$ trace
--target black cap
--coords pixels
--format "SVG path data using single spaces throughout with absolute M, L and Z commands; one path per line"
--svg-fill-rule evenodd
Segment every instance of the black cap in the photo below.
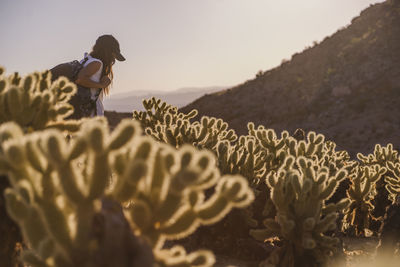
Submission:
M 125 57 L 121 54 L 119 44 L 117 40 L 111 35 L 103 35 L 99 37 L 98 38 L 96 41 L 96 45 L 99 44 L 100 44 L 111 47 L 113 52 L 114 52 L 117 60 L 120 61 L 125 61 Z

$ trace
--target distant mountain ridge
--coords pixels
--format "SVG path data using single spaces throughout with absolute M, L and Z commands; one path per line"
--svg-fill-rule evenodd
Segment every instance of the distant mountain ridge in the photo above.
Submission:
M 283 63 L 278 67 L 259 74 L 255 78 L 235 87 L 202 97 L 180 110 L 186 112 L 196 108 L 199 112 L 199 116 L 206 115 L 222 118 L 240 134 L 247 133 L 247 123 L 252 120 L 257 125 L 262 124 L 279 132 L 285 129 L 292 133 L 296 128 L 302 128 L 307 131 L 315 131 L 325 134 L 327 138 L 336 142 L 341 149 L 346 149 L 353 155 L 357 152 L 371 152 L 375 143 L 385 144 L 391 142 L 400 149 L 400 0 L 392 0 L 373 5 L 361 12 L 359 16 L 353 19 L 351 25 L 338 31 L 315 46 L 292 56 L 291 60 Z
M 213 93 L 224 89 L 228 87 L 215 86 L 211 87 L 193 87 L 181 88 L 177 90 L 166 92 L 168 91 L 147 91 L 143 90 L 121 93 L 113 95 L 104 99 L 104 103 L 105 109 L 109 111 L 126 112 L 131 112 L 134 110 L 143 110 L 142 102 L 144 98 L 145 99 L 153 97 L 160 98 L 164 101 L 167 101 L 168 103 L 178 107 L 181 107 L 206 94 Z

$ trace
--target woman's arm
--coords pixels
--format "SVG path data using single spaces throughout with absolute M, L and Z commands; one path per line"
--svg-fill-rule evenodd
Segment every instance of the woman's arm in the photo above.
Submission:
M 91 80 L 90 77 L 98 71 L 101 67 L 101 63 L 97 61 L 93 61 L 83 68 L 81 69 L 75 82 L 75 83 L 84 87 L 91 88 L 104 88 L 108 86 L 110 84 L 109 79 L 101 79 L 100 82 L 96 82 Z

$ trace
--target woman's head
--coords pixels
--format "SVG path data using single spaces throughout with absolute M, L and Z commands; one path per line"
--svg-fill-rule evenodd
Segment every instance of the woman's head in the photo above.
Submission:
M 95 44 L 90 54 L 91 56 L 101 60 L 103 64 L 102 76 L 108 76 L 112 82 L 113 77 L 112 66 L 115 62 L 115 60 L 124 61 L 125 59 L 120 52 L 119 42 L 111 35 L 102 35 L 97 39 Z M 105 94 L 108 94 L 109 90 L 108 86 L 105 90 Z

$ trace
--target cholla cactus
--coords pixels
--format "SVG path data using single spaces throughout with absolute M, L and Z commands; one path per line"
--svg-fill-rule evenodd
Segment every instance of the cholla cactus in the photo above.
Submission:
M 288 158 L 305 158 L 313 161 L 314 165 L 327 171 L 327 177 L 337 177 L 342 171 L 353 172 L 356 162 L 350 160 L 348 153 L 344 151 L 336 151 L 336 145 L 332 142 L 326 141 L 323 135 L 309 132 L 304 140 L 298 140 L 290 136 L 287 131 L 282 132 L 280 137 L 271 129 L 267 129 L 262 126 L 255 127 L 253 123 L 248 123 L 248 130 L 249 134 L 233 140 L 219 140 L 216 146 L 205 147 L 215 152 L 218 157 L 218 165 L 222 173 L 237 173 L 246 177 L 250 183 L 256 195 L 256 200 L 252 206 L 246 210 L 242 217 L 248 226 L 242 224 L 243 229 L 236 229 L 235 234 L 240 233 L 249 226 L 257 227 L 264 218 L 273 219 L 278 212 L 270 196 L 270 189 L 264 183 L 266 176 L 281 169 Z M 141 119 L 150 127 L 149 133 L 161 141 L 177 144 L 174 133 L 170 141 L 166 138 L 162 138 L 165 134 L 165 129 L 177 124 L 178 116 L 182 118 L 184 114 L 177 115 L 176 109 L 172 113 L 169 106 L 154 99 L 144 103 L 148 113 L 137 113 L 136 117 Z M 329 200 L 334 207 L 346 196 L 346 187 L 341 188 L 340 192 Z M 186 139 L 196 144 L 194 137 Z M 343 179 L 335 181 L 337 185 L 342 184 Z M 155 107 L 156 113 L 148 109 Z M 191 126 L 189 120 L 183 124 Z M 146 120 L 148 114 L 153 114 Z M 179 134 L 179 130 L 174 130 Z
M 351 159 L 346 151 L 336 151 L 336 144 L 330 141 L 325 141 L 324 135 L 313 132 L 308 133 L 305 140 L 297 140 L 293 137 L 291 137 L 287 131 L 283 131 L 279 139 L 273 129 L 266 129 L 262 126 L 258 126 L 256 130 L 253 123 L 248 123 L 249 135 L 254 137 L 256 141 L 256 146 L 260 146 L 265 164 L 266 169 L 269 171 L 273 170 L 276 171 L 281 167 L 287 157 L 292 156 L 296 158 L 303 157 L 317 161 L 318 165 L 327 167 L 331 175 L 335 175 L 338 169 L 344 168 L 348 171 L 352 170 L 357 162 L 348 160 Z
M 63 121 L 73 110 L 72 106 L 67 103 L 71 96 L 75 93 L 76 89 L 75 85 L 63 78 L 61 78 L 51 84 L 49 72 L 39 73 L 34 73 L 23 78 L 16 73 L 12 75 L 6 76 L 2 67 L 0 67 L 0 124 L 10 121 L 14 121 L 20 125 L 25 133 L 46 128 L 47 127 L 53 127 L 71 131 L 75 131 L 79 128 L 80 122 L 74 121 Z M 8 246 L 14 250 L 15 242 L 20 242 L 15 237 L 20 235 L 19 232 L 7 230 L 7 233 L 2 233 L 5 241 L 4 247 Z M 11 221 L 6 215 L 1 224 L 1 230 L 5 229 L 11 225 Z M 6 176 L 0 176 L 0 180 L 6 180 L 1 182 L 0 194 L 3 195 L 4 188 L 8 185 Z M 11 260 L 12 253 L 7 253 L 3 250 L 4 254 L 2 252 L 0 257 L 6 256 Z M 2 213 L 5 213 L 4 206 L 0 204 Z M 14 233 L 14 236 L 5 237 Z M 4 259 L 2 262 L 7 265 Z
M 23 78 L 16 73 L 9 76 L 4 76 L 4 69 L 0 68 L 0 124 L 9 121 L 13 121 L 20 125 L 25 131 L 39 130 L 51 126 L 71 130 L 77 130 L 79 127 L 79 123 L 72 121 L 61 121 L 73 113 L 73 107 L 68 102 L 71 97 L 76 91 L 76 86 L 65 78 L 60 78 L 51 84 L 50 72 L 36 73 L 27 76 Z
M 122 203 L 133 199 L 134 204 L 127 209 L 128 216 L 135 230 L 148 238 L 153 247 L 160 248 L 165 239 L 174 239 L 184 237 L 191 233 L 201 224 L 210 224 L 219 220 L 230 211 L 232 207 L 243 207 L 248 205 L 253 198 L 253 194 L 249 189 L 246 181 L 238 176 L 219 176 L 219 172 L 215 165 L 215 160 L 211 153 L 205 151 L 197 152 L 190 146 L 184 146 L 177 153 L 163 145 L 155 145 L 151 139 L 144 139 L 148 140 L 137 146 L 137 152 L 130 157 L 125 154 L 117 155 L 116 166 L 116 171 L 120 176 L 125 172 L 141 173 L 136 169 L 144 169 L 139 165 L 129 170 L 128 166 L 124 166 L 119 163 L 123 157 L 128 157 L 128 161 L 136 160 L 140 163 L 152 159 L 153 165 L 148 169 L 146 178 L 136 182 L 121 178 L 116 184 L 112 195 Z M 203 190 L 215 186 L 215 193 L 206 200 Z M 139 175 L 136 179 L 142 179 Z
M 212 118 L 204 116 L 198 121 L 191 121 L 197 115 L 197 111 L 194 110 L 187 114 L 179 113 L 177 108 L 167 104 L 158 99 L 153 98 L 142 102 L 146 112 L 140 112 L 134 111 L 134 119 L 138 120 L 145 129 L 146 133 L 159 141 L 170 144 L 176 147 L 180 147 L 185 144 L 190 144 L 200 149 L 207 149 L 212 151 L 218 158 L 218 166 L 222 174 L 240 174 L 247 178 L 250 184 L 253 188 L 257 187 L 265 172 L 264 163 L 260 151 L 260 147 L 256 146 L 254 138 L 247 136 L 241 136 L 239 140 L 233 129 L 228 129 L 228 124 L 220 119 Z M 254 223 L 246 212 L 245 220 L 249 222 Z
M 375 219 L 372 214 L 374 207 L 371 201 L 376 194 L 375 185 L 376 183 L 386 171 L 386 168 L 380 166 L 377 164 L 373 166 L 359 166 L 354 174 L 350 175 L 351 187 L 347 190 L 347 194 L 352 203 L 346 211 L 344 219 L 345 223 L 344 228 L 348 228 L 353 227 L 357 236 L 365 232 L 365 229 L 370 229 L 370 222 Z
M 375 145 L 373 154 L 365 156 L 360 153 L 356 154 L 358 158 L 364 166 L 372 166 L 377 164 L 387 170 L 382 176 L 391 178 L 396 179 L 394 174 L 391 170 L 387 168 L 389 163 L 396 164 L 400 162 L 398 151 L 394 150 L 392 144 L 388 144 L 385 148 L 380 145 L 379 144 Z M 387 183 L 386 179 L 381 179 L 377 181 L 376 186 L 376 193 L 374 197 L 371 201 L 374 207 L 373 214 L 376 218 L 381 218 L 384 216 L 386 208 L 391 205 L 391 201 L 389 197 L 389 193 L 387 189 Z M 376 232 L 379 227 L 375 227 Z
M 288 156 L 283 164 L 279 169 L 268 174 L 266 181 L 271 190 L 271 198 L 276 208 L 277 213 L 275 218 L 268 218 L 264 220 L 264 229 L 253 230 L 249 233 L 255 238 L 262 241 L 272 238 L 277 237 L 283 241 L 283 245 L 272 253 L 266 262 L 273 266 L 287 267 L 298 266 L 315 266 L 325 260 L 327 256 L 335 250 L 338 239 L 325 235 L 327 231 L 336 229 L 337 212 L 342 210 L 350 203 L 346 198 L 339 202 L 325 205 L 325 201 L 331 197 L 339 183 L 346 177 L 347 173 L 343 168 L 337 171 L 335 176 L 331 176 L 327 167 L 320 166 L 316 160 L 307 159 L 303 156 L 298 157 Z
M 109 246 L 108 242 L 117 242 L 113 246 L 123 252 L 121 245 L 129 245 L 117 236 L 101 241 L 100 235 L 110 236 L 111 229 L 105 229 L 113 225 L 97 225 L 97 228 L 106 228 L 100 230 L 95 227 L 94 218 L 101 217 L 103 212 L 100 198 L 104 193 L 111 171 L 108 167 L 109 154 L 131 139 L 134 133 L 134 126 L 126 127 L 117 132 L 109 139 L 107 144 L 104 143 L 104 127 L 94 123 L 83 132 L 87 135 L 82 135 L 67 145 L 61 133 L 55 129 L 42 132 L 37 132 L 24 136 L 22 130 L 14 123 L 1 124 L 0 137 L 1 141 L 0 168 L 1 172 L 8 175 L 13 188 L 6 189 L 5 194 L 8 213 L 19 225 L 22 231 L 25 241 L 29 244 L 30 250 L 25 251 L 22 256 L 23 261 L 32 266 L 94 266 L 101 261 L 107 262 L 107 257 L 102 258 L 99 252 L 104 247 Z M 126 266 L 127 257 L 122 257 L 119 252 L 115 261 L 120 266 Z M 112 229 L 120 233 L 121 229 Z M 85 161 L 91 161 L 86 166 Z
M 394 162 L 398 161 L 398 151 L 394 150 L 393 149 L 393 145 L 389 143 L 386 147 L 382 147 L 380 144 L 376 144 L 374 149 L 374 153 L 367 156 L 362 155 L 364 154 L 358 153 L 357 155 L 358 159 L 365 165 L 371 165 L 378 164 L 381 166 L 386 166 L 387 161 L 388 162 Z
M 142 126 L 145 127 L 145 132 L 157 140 L 171 145 L 176 147 L 180 147 L 185 144 L 189 144 L 201 149 L 206 149 L 210 150 L 216 154 L 220 171 L 224 174 L 240 174 L 248 178 L 249 182 L 254 183 L 255 178 L 261 178 L 264 171 L 262 159 L 260 157 L 260 148 L 255 145 L 254 138 L 243 136 L 238 140 L 234 130 L 228 128 L 228 124 L 221 119 L 211 118 L 203 116 L 200 121 L 190 122 L 197 114 L 196 110 L 191 111 L 189 114 L 179 113 L 176 107 L 167 104 L 153 97 L 152 99 L 142 101 L 147 112 L 140 112 L 134 111 L 134 119 L 140 121 Z
M 265 166 L 264 155 L 261 150 L 261 147 L 256 145 L 255 139 L 249 136 L 241 136 L 238 141 L 232 145 L 227 141 L 222 141 L 218 143 L 216 150 L 219 162 L 219 167 L 223 173 L 240 174 L 247 178 L 251 184 L 254 188 L 260 183 L 260 179 L 264 176 L 266 171 Z
M 282 131 L 281 138 L 278 138 L 274 130 L 268 129 L 261 125 L 256 129 L 253 123 L 249 123 L 247 127 L 250 136 L 254 137 L 256 141 L 256 145 L 261 147 L 264 152 L 264 159 L 266 166 L 265 166 L 267 170 L 275 170 L 279 168 L 283 163 L 286 156 L 287 144 L 287 140 L 290 134 L 286 131 Z
M 252 183 L 258 183 L 265 171 L 263 159 L 261 156 L 261 149 L 257 146 L 255 138 L 248 136 L 242 136 L 239 140 L 233 129 L 228 129 L 228 124 L 220 119 L 203 116 L 200 121 L 191 121 L 197 114 L 196 110 L 191 111 L 189 114 L 179 113 L 176 107 L 167 104 L 158 99 L 153 98 L 148 100 L 143 100 L 143 105 L 147 111 L 141 112 L 134 111 L 134 119 L 138 120 L 145 129 L 145 132 L 159 141 L 179 147 L 185 144 L 190 144 L 201 149 L 208 149 L 214 152 L 218 158 L 218 166 L 222 173 L 229 174 L 240 174 L 246 177 Z
M 178 115 L 177 108 L 164 102 L 160 102 L 162 100 L 154 98 L 154 97 L 148 100 L 143 100 L 143 105 L 146 110 L 147 111 L 143 112 L 133 111 L 133 118 L 137 120 L 141 123 L 142 128 L 145 129 L 149 127 L 154 131 L 156 126 L 159 122 L 164 124 L 164 118 L 166 114 Z M 182 114 L 178 117 L 186 119 L 191 119 L 198 114 L 196 111 L 194 113 L 189 115 Z
M 393 177 L 387 176 L 385 177 L 386 187 L 387 191 L 389 192 L 389 196 L 393 203 L 396 199 L 396 198 L 400 196 L 400 162 L 395 163 L 391 162 L 387 162 L 387 167 L 389 171 L 393 174 Z
M 197 114 L 196 109 L 187 114 L 177 112 L 177 107 L 175 107 L 167 104 L 159 99 L 152 98 L 152 99 L 143 101 L 143 105 L 147 111 L 141 112 L 134 111 L 133 116 L 134 119 L 139 121 L 147 134 L 153 137 L 157 140 L 171 145 L 176 147 L 180 147 L 184 144 L 190 144 L 196 147 L 209 149 L 214 151 L 218 142 L 223 141 L 234 142 L 237 138 L 237 136 L 233 130 L 228 130 L 228 124 L 220 119 L 205 117 L 207 116 L 202 117 L 201 121 L 194 121 L 193 124 L 190 120 L 194 118 Z
M 386 184 L 386 188 L 389 192 L 390 200 L 393 202 L 385 209 L 385 216 L 383 217 L 382 224 L 379 230 L 380 243 L 377 249 L 377 254 L 387 258 L 392 258 L 395 253 L 398 247 L 398 243 L 400 240 L 400 233 L 399 229 L 400 217 L 400 163 L 396 163 L 388 162 L 387 166 L 390 172 L 392 173 L 394 178 L 389 176 L 385 177 Z
M 309 132 L 304 140 L 298 140 L 291 136 L 284 130 L 279 138 L 273 129 L 266 129 L 262 126 L 258 126 L 257 130 L 252 123 L 248 124 L 249 131 L 249 135 L 256 138 L 256 146 L 261 148 L 261 156 L 262 160 L 265 164 L 266 174 L 272 171 L 276 171 L 282 166 L 286 159 L 286 158 L 291 156 L 296 158 L 300 157 L 304 157 L 315 161 L 317 165 L 328 168 L 330 176 L 335 176 L 338 171 L 342 169 L 346 170 L 350 174 L 357 162 L 351 161 L 347 151 L 336 151 L 336 144 L 330 141 L 325 141 L 324 135 L 313 132 Z M 335 201 L 329 200 L 335 203 L 346 196 L 345 191 L 340 187 L 340 192 L 337 192 L 333 198 Z M 264 212 L 265 217 L 270 212 L 270 216 L 274 216 L 267 199 L 267 207 Z M 269 194 L 268 188 L 265 193 Z
M 184 147 L 178 151 L 166 145 L 161 145 L 147 137 L 140 137 L 138 125 L 131 121 L 123 121 L 109 137 L 105 120 L 97 119 L 88 122 L 68 144 L 60 132 L 52 129 L 23 136 L 22 130 L 14 123 L 3 124 L 0 128 L 1 149 L 0 154 L 0 172 L 8 175 L 13 188 L 6 190 L 7 209 L 12 218 L 17 221 L 30 248 L 22 257 L 25 262 L 33 266 L 97 266 L 101 263 L 105 266 L 150 266 L 152 257 L 137 259 L 147 252 L 145 248 L 135 252 L 129 251 L 132 247 L 138 249 L 136 236 L 140 236 L 148 241 L 160 266 L 210 266 L 215 262 L 211 252 L 205 251 L 193 252 L 187 255 L 183 248 L 177 247 L 168 250 L 163 248 L 164 240 L 180 238 L 193 232 L 199 225 L 215 223 L 234 207 L 245 207 L 254 197 L 245 180 L 238 176 L 220 177 L 218 171 L 214 165 L 215 159 L 210 153 L 198 152 L 192 147 Z M 215 185 L 216 191 L 210 198 L 206 199 L 202 190 Z M 124 220 L 118 203 L 128 204 L 123 210 L 128 222 Z M 115 228 L 115 218 L 119 218 L 121 222 Z M 95 223 L 100 216 L 102 223 Z

